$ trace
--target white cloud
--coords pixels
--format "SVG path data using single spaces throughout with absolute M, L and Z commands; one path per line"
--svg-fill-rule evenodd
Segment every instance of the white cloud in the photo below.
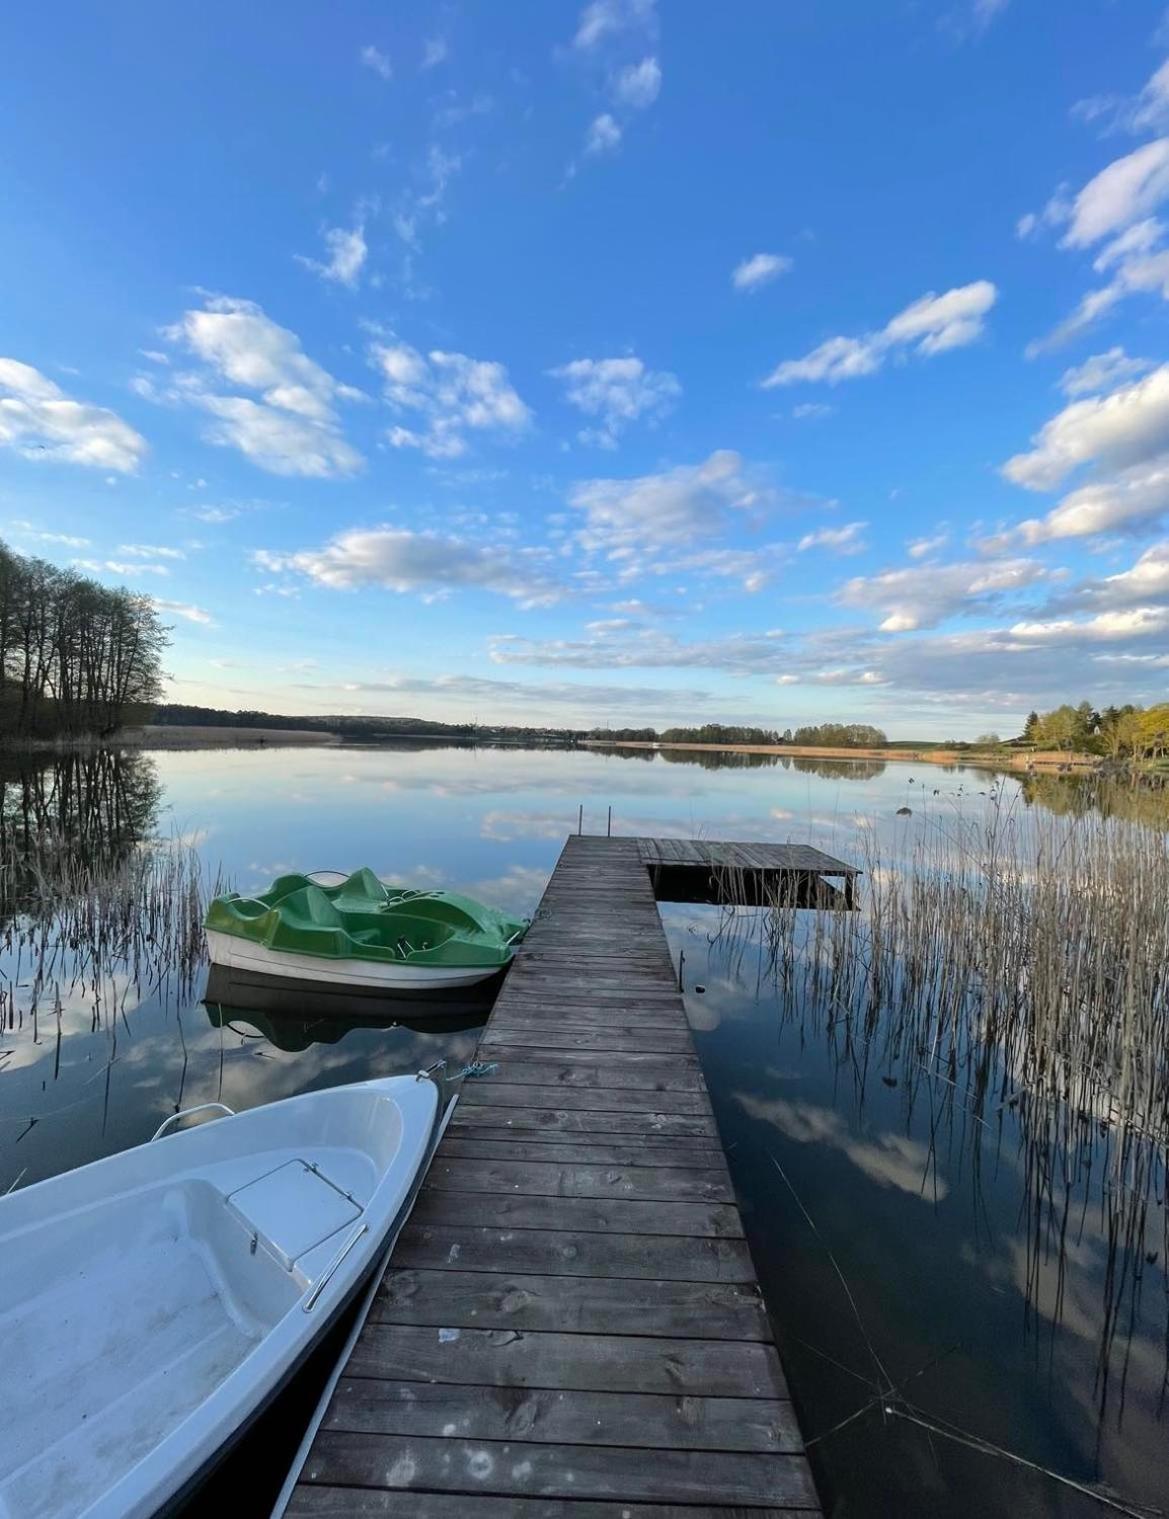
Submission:
M 335 403 L 341 399 L 361 399 L 361 392 L 341 383 L 304 353 L 297 335 L 273 322 L 255 302 L 220 296 L 208 296 L 204 308 L 189 310 L 164 334 L 172 341 L 183 345 L 208 367 L 209 376 L 178 376 L 164 399 L 195 405 L 214 417 L 205 435 L 213 444 L 236 447 L 260 467 L 276 474 L 325 478 L 353 474 L 364 464 L 361 456 L 342 438 Z M 258 392 L 261 399 L 221 394 L 210 387 L 218 380 Z
M 607 448 L 615 447 L 620 433 L 627 425 L 641 418 L 657 419 L 669 412 L 682 389 L 675 375 L 665 371 L 651 371 L 636 355 L 604 359 L 578 359 L 548 372 L 563 381 L 567 400 L 585 414 L 599 419 L 599 427 L 584 430 L 579 435 L 581 441 Z
M 949 535 L 948 531 L 943 530 L 934 535 L 920 537 L 909 541 L 907 545 L 907 552 L 912 559 L 921 559 L 926 558 L 943 548 L 949 541 Z
M 1109 479 L 1084 485 L 1070 492 L 1044 518 L 1024 520 L 1015 529 L 988 540 L 983 546 L 999 552 L 1015 542 L 1032 545 L 1050 541 L 1108 534 L 1140 533 L 1154 526 L 1169 510 L 1169 468 L 1164 464 L 1135 467 Z
M 277 475 L 316 478 L 336 478 L 355 474 L 363 465 L 363 457 L 344 440 L 331 422 L 321 422 L 243 397 L 202 394 L 197 401 L 214 419 L 204 432 L 208 441 L 216 445 L 236 448 L 260 468 Z
M 773 674 L 785 666 L 787 641 L 783 631 L 738 634 L 689 642 L 624 618 L 588 624 L 587 637 L 575 639 L 528 639 L 513 635 L 498 636 L 490 641 L 490 657 L 496 664 L 605 669 L 628 668 L 704 668 L 734 674 Z
M 30 522 L 23 520 L 13 520 L 8 524 L 9 530 L 24 539 L 30 539 L 40 542 L 56 544 L 71 548 L 85 548 L 90 546 L 92 541 L 88 538 L 38 529 Z
M 1069 201 L 1061 189 L 1034 224 L 1067 225 L 1060 246 L 1080 251 L 1102 244 L 1092 263 L 1097 273 L 1109 273 L 1108 283 L 1086 293 L 1070 316 L 1048 337 L 1029 344 L 1028 357 L 1060 343 L 1091 324 L 1131 294 L 1158 294 L 1169 301 L 1169 249 L 1165 248 L 1166 227 L 1154 214 L 1169 198 L 1169 137 L 1161 137 L 1108 164 Z
M 610 113 L 603 113 L 593 120 L 586 133 L 584 150 L 587 155 L 598 156 L 615 150 L 619 147 L 622 137 L 622 128 Z
M 177 548 L 153 545 L 135 544 L 120 544 L 115 552 L 134 558 L 160 560 L 166 559 L 175 560 L 182 560 L 186 558 L 185 552 Z
M 145 575 L 166 576 L 170 574 L 169 568 L 163 564 L 142 562 L 132 562 L 113 560 L 97 560 L 85 558 L 77 558 L 72 561 L 74 566 L 90 573 L 114 575 L 129 579 L 139 578 Z
M 836 409 L 832 404 L 812 402 L 807 402 L 794 405 L 791 414 L 793 419 L 799 421 L 809 421 L 820 420 L 835 414 Z
M 604 553 L 610 558 L 630 558 L 636 551 L 675 548 L 718 533 L 725 524 L 728 511 L 746 511 L 761 506 L 761 492 L 748 481 L 740 455 L 726 449 L 713 453 L 701 464 L 676 467 L 656 474 L 629 479 L 595 479 L 577 483 L 569 493 L 569 504 L 585 515 L 586 523 L 577 538 L 588 551 Z
M 855 338 L 842 336 L 830 338 L 800 359 L 781 362 L 762 382 L 764 389 L 801 382 L 823 381 L 831 384 L 876 372 L 892 350 L 909 349 L 921 356 L 930 356 L 974 342 L 983 333 L 985 316 L 997 301 L 997 289 L 990 281 L 981 280 L 937 295 L 931 291 L 894 316 L 881 330 Z
M 1120 232 L 1134 223 L 1150 215 L 1169 195 L 1169 138 L 1159 138 L 1110 163 L 1077 193 L 1070 209 L 1070 224 L 1063 240 L 1064 246 L 1076 248 L 1088 247 Z
M 276 573 L 297 573 L 333 590 L 375 586 L 401 593 L 419 593 L 431 598 L 440 597 L 456 589 L 481 589 L 504 595 L 524 607 L 547 606 L 562 598 L 563 590 L 548 576 L 546 558 L 542 551 L 485 547 L 453 536 L 388 527 L 345 530 L 321 548 L 291 552 L 260 550 L 253 556 L 258 566 Z
M 1108 609 L 1131 607 L 1148 607 L 1169 602 L 1169 540 L 1163 540 L 1147 548 L 1129 569 L 1103 578 L 1084 582 L 1063 599 L 1068 606 Z
M 214 619 L 207 611 L 196 605 L 153 597 L 152 599 L 155 606 L 160 612 L 196 624 L 209 626 L 214 625 Z
M 532 414 L 509 381 L 507 369 L 498 362 L 473 359 L 464 354 L 433 350 L 425 355 L 406 343 L 376 343 L 370 349 L 371 360 L 384 376 L 386 400 L 399 412 L 416 412 L 426 424 L 424 432 L 397 425 L 387 434 L 393 447 L 418 448 L 430 458 L 445 459 L 460 457 L 467 449 L 466 432 L 473 431 L 516 437 L 530 427 Z
M 1086 620 L 1060 619 L 1025 621 L 1014 624 L 1008 631 L 1014 637 L 1031 641 L 1051 641 L 1063 644 L 1074 638 L 1091 642 L 1121 640 L 1159 635 L 1169 629 L 1169 607 L 1145 607 L 1122 611 L 1103 612 Z
M 753 292 L 793 268 L 793 261 L 789 256 L 772 253 L 756 253 L 740 262 L 734 269 L 731 277 L 733 286 L 740 291 Z
M 362 48 L 360 58 L 362 64 L 376 73 L 384 80 L 388 81 L 393 77 L 393 72 L 390 58 L 372 43 Z
M 1153 367 L 1152 361 L 1128 356 L 1123 348 L 1118 345 L 1103 353 L 1091 356 L 1080 364 L 1065 371 L 1059 382 L 1060 388 L 1070 397 L 1095 394 L 1136 378 Z
M 838 528 L 827 527 L 805 534 L 797 543 L 797 552 L 804 552 L 810 549 L 819 547 L 828 549 L 838 554 L 849 555 L 863 551 L 867 546 L 863 540 L 863 533 L 868 524 L 863 521 L 847 523 Z
M 656 57 L 648 56 L 637 64 L 632 64 L 619 71 L 612 83 L 613 95 L 617 102 L 629 109 L 645 109 L 652 105 L 660 93 L 662 78 L 661 68 Z
M 1051 572 L 1033 559 L 1006 559 L 993 562 L 957 562 L 946 565 L 919 565 L 848 580 L 840 589 L 836 598 L 841 605 L 885 614 L 880 624 L 881 632 L 899 633 L 933 626 L 958 613 L 984 610 L 1009 595 L 1050 577 Z
M 62 461 L 119 473 L 134 473 L 147 451 L 146 441 L 113 410 L 73 400 L 52 381 L 31 366 L 11 358 L 0 358 L 0 447 L 7 446 L 29 459 Z
M 205 523 L 213 525 L 221 525 L 234 520 L 242 514 L 238 508 L 211 505 L 207 506 L 190 508 L 189 515 Z
M 425 41 L 419 67 L 421 71 L 428 71 L 445 61 L 449 55 L 449 45 L 447 39 L 442 36 L 434 36 Z
M 326 228 L 323 237 L 329 257 L 324 263 L 302 255 L 295 255 L 298 262 L 315 272 L 327 281 L 342 284 L 352 289 L 357 287 L 368 253 L 363 226 L 359 223 L 352 228 Z
M 1140 380 L 1106 396 L 1075 401 L 1047 422 L 1033 439 L 1034 449 L 1007 460 L 1002 472 L 1012 481 L 1034 491 L 1055 488 L 1068 474 L 1091 461 L 1115 469 L 1124 469 L 1149 461 L 1169 449 L 1169 363 Z
M 609 38 L 631 31 L 653 32 L 656 22 L 656 0 L 592 0 L 581 13 L 573 45 L 581 50 L 590 50 Z

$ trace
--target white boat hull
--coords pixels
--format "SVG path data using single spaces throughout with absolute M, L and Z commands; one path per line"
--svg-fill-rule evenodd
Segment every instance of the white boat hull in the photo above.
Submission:
M 282 950 L 274 950 L 234 935 L 208 929 L 206 936 L 211 961 L 235 972 L 313 982 L 317 985 L 395 995 L 473 986 L 496 976 L 503 966 L 449 967 L 374 962 L 361 959 L 333 959 Z
M 396 1076 L 296 1097 L 143 1145 L 0 1198 L 0 1250 L 5 1284 L 0 1310 L 6 1416 L 0 1451 L 0 1516 L 14 1519 L 148 1519 L 191 1484 L 274 1394 L 369 1275 L 411 1199 L 436 1129 L 438 1095 L 432 1081 Z

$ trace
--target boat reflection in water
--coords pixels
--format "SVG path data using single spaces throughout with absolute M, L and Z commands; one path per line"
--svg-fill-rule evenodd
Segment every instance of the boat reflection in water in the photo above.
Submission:
M 424 997 L 381 997 L 309 986 L 302 982 L 283 984 L 271 977 L 249 978 L 217 965 L 210 966 L 203 1004 L 212 1028 L 229 1028 L 244 1038 L 263 1038 L 280 1051 L 300 1052 L 315 1044 L 336 1044 L 351 1030 L 402 1027 L 426 1034 L 458 1033 L 482 1027 L 490 1014 L 502 977 L 453 993 L 432 993 Z

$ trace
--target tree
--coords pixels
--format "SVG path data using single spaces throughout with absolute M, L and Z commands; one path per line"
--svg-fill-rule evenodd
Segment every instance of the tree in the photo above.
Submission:
M 161 692 L 161 661 L 170 637 L 150 597 L 110 587 L 36 559 L 16 555 L 0 543 L 0 731 L 27 737 L 57 734 L 96 734 L 108 737 L 138 709 L 153 706 Z

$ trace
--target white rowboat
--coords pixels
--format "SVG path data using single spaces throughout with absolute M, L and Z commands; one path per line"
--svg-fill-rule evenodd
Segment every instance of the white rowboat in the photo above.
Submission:
M 438 1089 L 424 1074 L 369 1081 L 298 1096 L 145 1144 L 0 1198 L 0 1250 L 4 1288 L 0 1303 L 0 1348 L 5 1411 L 0 1453 L 0 1519 L 146 1519 L 195 1484 L 284 1383 L 369 1275 L 406 1212 L 437 1133 Z

